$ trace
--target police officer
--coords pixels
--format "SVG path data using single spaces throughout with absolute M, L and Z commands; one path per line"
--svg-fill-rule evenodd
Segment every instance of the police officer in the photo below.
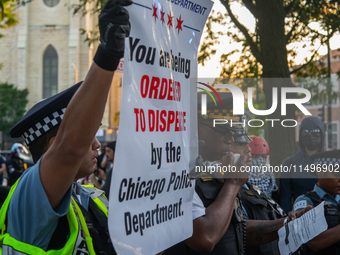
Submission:
M 246 223 L 246 227 L 250 228 L 250 224 L 254 224 L 257 221 L 267 221 L 274 226 L 281 226 L 282 220 L 286 215 L 280 206 L 273 200 L 262 192 L 258 187 L 253 185 L 248 181 L 240 190 L 238 196 L 240 201 L 244 219 Z M 254 145 L 254 142 L 248 136 L 245 128 L 239 128 L 236 136 L 234 136 L 234 142 L 232 148 L 233 153 L 243 154 L 248 155 L 248 160 L 246 163 L 250 170 L 253 162 L 251 149 L 249 145 Z M 260 245 L 255 243 L 254 248 L 246 241 L 246 254 L 249 255 L 253 254 L 256 255 L 274 255 L 279 254 L 277 239 L 270 242 L 263 241 L 264 244 Z M 269 240 L 266 234 L 264 232 L 262 237 L 260 233 L 257 233 L 259 237 Z M 275 236 L 276 232 L 272 234 Z M 249 221 L 251 220 L 257 220 L 255 221 Z
M 328 229 L 310 241 L 302 247 L 303 253 L 305 255 L 320 255 L 325 254 L 340 255 L 340 177 L 338 172 L 340 163 L 340 150 L 336 150 L 334 151 L 328 151 L 315 154 L 311 157 L 314 162 L 314 168 L 318 178 L 313 190 L 305 194 L 298 197 L 295 201 L 293 206 L 295 211 L 299 211 L 302 210 L 308 206 L 314 207 L 324 201 L 325 203 L 325 215 L 328 226 Z
M 244 222 L 234 213 L 235 209 L 235 200 L 239 190 L 248 179 L 248 174 L 238 175 L 238 178 L 227 178 L 223 179 L 223 175 L 216 173 L 219 175 L 209 176 L 204 175 L 200 176 L 196 179 L 196 193 L 199 197 L 194 200 L 193 210 L 198 210 L 200 200 L 203 205 L 203 215 L 199 217 L 195 217 L 198 213 L 193 213 L 193 234 L 191 238 L 184 241 L 188 248 L 187 254 L 202 254 L 203 251 L 207 254 L 226 254 L 226 250 L 230 254 L 242 254 L 244 241 L 242 235 L 235 235 L 235 231 L 242 232 L 244 227 Z M 231 148 L 234 139 L 232 134 L 230 125 L 226 121 L 230 119 L 232 101 L 230 95 L 226 93 L 220 93 L 222 100 L 223 106 L 215 107 L 214 103 L 209 98 L 207 104 L 207 115 L 201 115 L 200 104 L 198 108 L 198 129 L 199 151 L 199 157 L 196 163 L 199 167 L 218 166 L 227 167 L 233 165 L 238 169 L 246 164 L 247 156 L 243 155 L 239 158 L 236 164 Z M 219 119 L 222 124 L 214 126 L 213 119 Z M 176 254 L 186 254 L 183 251 Z M 237 236 L 242 238 L 237 240 Z
M 27 144 L 36 163 L 22 174 L 21 178 L 14 184 L 0 212 L 0 226 L 2 230 L 0 237 L 2 254 L 67 254 L 115 254 L 108 234 L 107 219 L 107 202 L 100 191 L 90 188 L 84 188 L 74 181 L 93 173 L 96 163 L 97 149 L 101 146 L 95 135 L 100 125 L 110 87 L 112 82 L 113 75 L 123 54 L 125 37 L 129 35 L 130 27 L 128 11 L 123 7 L 132 3 L 128 0 L 109 0 L 99 16 L 99 24 L 101 44 L 96 52 L 93 63 L 84 81 L 75 85 L 64 91 L 33 106 L 28 112 L 10 131 L 12 137 L 22 136 Z
M 220 174 L 220 179 L 217 175 L 211 176 L 200 176 L 196 181 L 196 191 L 205 208 L 204 215 L 193 219 L 193 236 L 185 241 L 188 250 L 175 253 L 165 253 L 169 254 L 216 254 L 222 254 L 235 255 L 246 254 L 245 246 L 256 246 L 270 242 L 278 238 L 277 230 L 282 227 L 285 221 L 291 220 L 303 214 L 306 210 L 298 214 L 291 214 L 289 218 L 273 220 L 249 220 L 245 217 L 238 193 L 240 189 L 246 182 L 248 178 L 248 174 L 240 172 L 241 167 L 250 162 L 249 153 L 242 154 L 237 161 L 232 151 L 232 145 L 235 139 L 243 139 L 246 132 L 238 126 L 245 122 L 244 116 L 234 116 L 232 113 L 232 97 L 230 93 L 219 93 L 222 99 L 222 104 L 215 106 L 214 102 L 208 99 L 207 106 L 207 115 L 201 115 L 200 104 L 198 108 L 198 137 L 200 146 L 199 151 L 200 156 L 197 161 L 198 166 L 236 166 L 236 175 L 232 175 L 228 172 Z M 235 125 L 230 125 L 232 120 Z

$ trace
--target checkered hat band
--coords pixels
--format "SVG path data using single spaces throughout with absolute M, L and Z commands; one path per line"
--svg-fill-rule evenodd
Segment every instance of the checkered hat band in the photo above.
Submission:
M 315 164 L 320 165 L 329 165 L 340 164 L 340 158 L 318 158 L 315 160 Z
M 22 136 L 24 140 L 28 146 L 34 141 L 49 131 L 56 126 L 60 124 L 66 109 L 67 108 L 63 108 L 47 116 L 41 120 L 33 126 L 26 131 Z
M 238 127 L 243 129 L 244 130 L 235 131 L 231 131 L 232 135 L 235 137 L 239 137 L 247 135 L 247 132 L 242 128 L 244 127 Z
M 213 111 L 207 110 L 207 114 L 205 115 L 201 115 L 201 110 L 198 110 L 198 115 L 199 113 L 202 117 L 203 118 L 210 118 L 219 119 L 232 120 L 237 122 L 238 121 L 242 121 L 240 116 L 235 116 L 232 114 L 232 110 L 215 110 Z

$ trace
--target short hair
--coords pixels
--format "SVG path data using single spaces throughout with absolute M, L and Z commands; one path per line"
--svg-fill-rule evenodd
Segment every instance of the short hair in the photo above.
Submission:
M 29 149 L 31 153 L 34 162 L 35 164 L 48 149 L 49 142 L 52 137 L 55 137 L 58 131 L 60 125 L 57 125 L 44 135 L 40 137 L 29 146 Z
M 113 150 L 114 151 L 115 151 L 116 143 L 115 141 L 109 143 L 104 147 L 107 147 Z

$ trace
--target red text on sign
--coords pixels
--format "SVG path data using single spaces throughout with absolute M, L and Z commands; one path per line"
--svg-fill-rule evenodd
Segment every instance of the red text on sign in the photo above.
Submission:
M 180 82 L 169 79 L 156 77 L 154 76 L 150 78 L 148 75 L 143 75 L 141 79 L 140 88 L 141 96 L 144 98 L 150 98 L 164 100 L 169 100 L 180 101 L 181 99 L 181 91 Z

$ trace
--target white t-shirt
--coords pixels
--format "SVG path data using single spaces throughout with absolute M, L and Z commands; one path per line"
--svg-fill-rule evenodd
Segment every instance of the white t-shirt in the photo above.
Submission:
M 202 201 L 196 192 L 195 190 L 193 198 L 193 203 L 192 210 L 193 220 L 204 215 L 205 215 L 205 208 Z

